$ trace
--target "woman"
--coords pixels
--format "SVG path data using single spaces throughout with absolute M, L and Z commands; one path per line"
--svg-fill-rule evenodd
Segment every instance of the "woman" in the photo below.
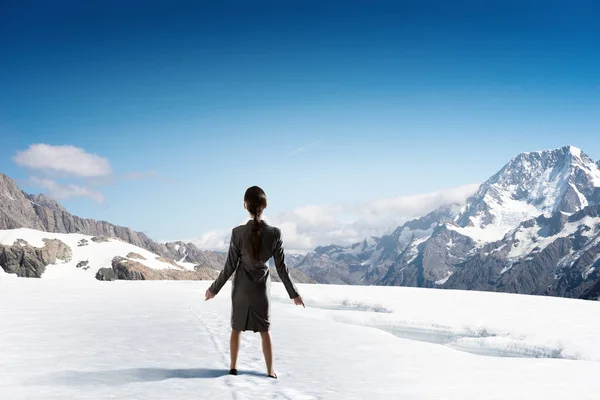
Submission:
M 236 272 L 232 284 L 232 309 L 231 320 L 232 330 L 230 340 L 230 355 L 231 359 L 230 374 L 237 375 L 236 367 L 242 331 L 260 332 L 268 377 L 277 378 L 273 368 L 272 342 L 269 330 L 270 324 L 270 308 L 269 293 L 270 275 L 267 263 L 270 258 L 274 258 L 277 271 L 288 294 L 295 304 L 304 306 L 303 301 L 291 279 L 285 261 L 281 232 L 278 228 L 270 226 L 260 217 L 267 206 L 266 194 L 260 187 L 254 186 L 247 189 L 244 198 L 244 208 L 249 212 L 252 219 L 247 224 L 236 227 L 232 231 L 228 256 L 224 268 L 217 278 L 207 290 L 205 296 L 207 301 L 215 297 L 233 273 Z

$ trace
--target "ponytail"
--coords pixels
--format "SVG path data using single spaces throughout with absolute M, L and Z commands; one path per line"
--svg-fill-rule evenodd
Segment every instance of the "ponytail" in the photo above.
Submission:
M 251 237 L 252 249 L 252 261 L 256 263 L 259 261 L 261 240 L 262 238 L 263 224 L 261 220 L 260 221 L 260 216 L 258 212 L 254 214 L 252 233 Z
M 244 196 L 245 205 L 247 210 L 249 211 L 253 218 L 251 237 L 251 261 L 256 264 L 260 262 L 260 252 L 263 229 L 263 223 L 261 219 L 262 214 L 267 205 L 266 193 L 258 186 L 254 186 L 249 188 L 248 188 Z

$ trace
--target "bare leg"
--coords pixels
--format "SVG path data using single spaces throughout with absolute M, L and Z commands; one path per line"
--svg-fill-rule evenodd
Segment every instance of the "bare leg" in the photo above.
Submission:
M 272 345 L 271 336 L 269 331 L 265 332 L 260 332 L 262 341 L 262 348 L 266 364 L 267 370 L 267 375 L 275 375 L 273 367 L 273 352 Z
M 237 365 L 237 361 L 240 347 L 241 331 L 236 330 L 232 330 L 230 338 L 230 369 L 236 369 Z

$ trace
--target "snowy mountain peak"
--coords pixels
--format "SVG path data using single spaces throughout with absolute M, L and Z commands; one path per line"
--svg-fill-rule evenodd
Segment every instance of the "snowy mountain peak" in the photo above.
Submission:
M 477 193 L 467 201 L 467 205 L 455 220 L 465 230 L 465 234 L 476 236 L 480 230 L 487 229 L 486 237 L 497 240 L 501 239 L 509 230 L 515 228 L 520 222 L 544 214 L 560 211 L 571 214 L 591 204 L 600 204 L 600 169 L 591 158 L 574 146 L 567 146 L 557 149 L 519 154 L 487 181 L 481 185 Z M 493 238 L 489 235 L 493 232 Z

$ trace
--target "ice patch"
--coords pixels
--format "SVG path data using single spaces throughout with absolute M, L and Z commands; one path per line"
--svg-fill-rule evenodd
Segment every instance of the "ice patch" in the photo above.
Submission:
M 439 280 L 434 283 L 437 285 L 441 285 L 445 284 L 452 275 L 453 273 L 453 271 L 448 271 L 448 272 L 446 277 Z
M 585 271 L 582 275 L 582 277 L 584 280 L 587 279 L 588 276 L 594 272 L 596 268 L 594 267 L 590 267 L 589 269 Z
M 501 357 L 542 358 L 579 359 L 575 357 L 564 353 L 564 348 L 531 344 L 523 339 L 517 339 L 506 336 L 501 336 L 483 329 L 479 330 L 466 328 L 462 329 L 438 325 L 422 325 L 405 321 L 391 321 L 387 323 L 373 321 L 359 324 L 354 318 L 347 318 L 342 315 L 334 315 L 334 320 L 345 323 L 362 325 L 382 330 L 402 339 L 439 344 L 460 351 L 482 356 Z
M 508 271 L 513 267 L 514 263 L 510 262 L 512 263 L 507 264 L 500 272 L 500 275 L 502 275 Z
M 531 253 L 535 250 L 540 251 L 544 249 L 549 245 L 559 238 L 571 236 L 580 229 L 584 225 L 590 228 L 591 232 L 596 232 L 600 224 L 600 218 L 586 217 L 581 220 L 566 224 L 564 228 L 556 235 L 545 237 L 539 235 L 540 227 L 536 225 L 530 228 L 518 228 L 512 235 L 516 241 L 507 257 L 510 259 L 517 259 Z

